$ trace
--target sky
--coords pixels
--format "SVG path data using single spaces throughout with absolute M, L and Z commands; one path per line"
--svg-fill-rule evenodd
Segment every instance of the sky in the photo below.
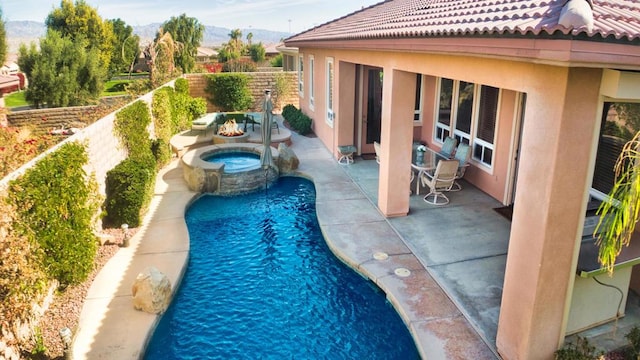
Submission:
M 184 13 L 189 17 L 194 17 L 203 25 L 222 27 L 230 29 L 244 29 L 248 28 L 297 33 L 335 19 L 380 2 L 384 0 L 85 0 L 87 4 L 95 8 L 103 19 L 121 19 L 131 26 L 139 26 L 155 23 L 163 23 L 173 16 L 177 17 Z M 29 20 L 43 22 L 52 9 L 60 6 L 61 0 L 0 0 L 0 7 L 5 21 Z

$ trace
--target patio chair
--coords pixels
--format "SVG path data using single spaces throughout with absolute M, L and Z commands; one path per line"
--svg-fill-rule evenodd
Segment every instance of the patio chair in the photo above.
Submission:
M 452 158 L 457 144 L 457 139 L 450 137 L 446 137 L 444 140 L 443 146 L 439 152 L 441 155 L 447 158 Z
M 459 191 L 463 189 L 460 184 L 457 180 L 463 178 L 467 168 L 470 166 L 469 162 L 471 155 L 471 149 L 469 145 L 464 143 L 458 144 L 455 154 L 454 159 L 457 159 L 459 161 L 459 165 L 454 183 L 450 191 Z
M 424 187 L 429 187 L 430 191 L 424 198 L 425 202 L 435 205 L 445 205 L 449 203 L 449 199 L 443 193 L 447 191 L 450 191 L 454 183 L 458 169 L 459 161 L 455 159 L 451 160 L 443 160 L 439 161 L 435 171 L 432 175 L 427 172 L 423 173 L 420 179 Z
M 380 143 L 374 141 L 374 149 L 376 157 L 376 161 L 379 165 L 380 163 L 380 155 L 381 151 L 380 147 Z

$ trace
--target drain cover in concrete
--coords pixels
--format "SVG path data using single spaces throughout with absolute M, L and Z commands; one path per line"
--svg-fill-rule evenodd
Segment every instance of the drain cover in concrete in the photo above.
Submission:
M 388 254 L 384 252 L 377 252 L 373 254 L 373 258 L 380 261 L 388 259 Z
M 411 273 L 409 269 L 403 268 L 396 268 L 394 272 L 397 276 L 402 277 L 406 277 L 410 276 Z

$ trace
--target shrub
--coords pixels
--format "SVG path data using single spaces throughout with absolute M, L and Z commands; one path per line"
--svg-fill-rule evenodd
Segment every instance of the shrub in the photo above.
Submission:
M 556 351 L 555 356 L 555 360 L 595 360 L 600 359 L 603 354 L 602 352 L 598 352 L 595 347 L 590 344 L 586 338 L 578 337 L 575 343 L 570 343 L 566 344 L 563 348 Z
M 632 353 L 635 358 L 640 358 L 640 329 L 638 326 L 634 326 L 631 330 L 630 332 L 625 335 L 625 338 L 629 341 Z
M 154 156 L 157 165 L 157 169 L 160 169 L 169 163 L 171 159 L 172 155 L 171 149 L 169 143 L 162 139 L 159 138 L 152 140 L 151 146 L 151 150 Z
M 177 93 L 184 94 L 189 94 L 189 83 L 187 79 L 183 78 L 179 78 L 175 80 L 174 84 L 174 88 Z
M 169 141 L 174 132 L 177 127 L 174 123 L 172 113 L 172 109 L 171 98 L 174 91 L 169 87 L 164 87 L 159 89 L 153 93 L 152 104 L 152 110 L 155 134 L 159 138 Z
M 282 114 L 285 120 L 289 123 L 290 127 L 302 135 L 305 135 L 311 132 L 312 119 L 294 106 L 288 103 L 283 109 Z
M 47 282 L 47 278 L 40 264 L 37 256 L 39 248 L 37 243 L 29 241 L 25 236 L 21 236 L 14 230 L 13 225 L 16 221 L 15 216 L 17 210 L 8 200 L 7 194 L 2 194 L 0 198 L 0 255 L 0 300 L 0 328 L 10 332 L 14 325 L 20 323 L 26 323 L 30 317 L 33 302 L 41 298 L 45 292 Z
M 16 229 L 40 249 L 38 253 L 42 268 L 50 277 L 58 280 L 62 286 L 79 283 L 85 280 L 92 269 L 97 246 L 97 239 L 93 232 L 92 221 L 98 209 L 97 188 L 96 182 L 84 172 L 83 167 L 88 158 L 84 147 L 77 143 L 67 143 L 56 151 L 46 156 L 20 178 L 10 183 L 9 199 L 17 210 Z
M 296 113 L 298 110 L 295 106 L 291 104 L 288 104 L 284 106 L 282 112 L 282 116 L 286 118 L 290 117 L 294 114 L 292 113 Z
M 117 112 L 115 118 L 115 131 L 128 152 L 129 157 L 147 157 L 151 155 L 150 142 L 150 137 L 147 128 L 151 122 L 151 119 L 148 106 L 143 101 L 139 100 Z
M 55 144 L 55 140 L 49 135 L 35 135 L 31 130 L 24 128 L 0 127 L 0 178 L 2 178 L 11 172 L 17 169 L 25 163 L 46 150 Z
M 119 227 L 123 224 L 127 224 L 131 227 L 138 227 L 142 221 L 142 216 L 150 202 L 152 197 L 155 183 L 155 160 L 152 158 L 129 158 L 124 160 L 111 170 L 107 174 L 105 185 L 106 190 L 105 211 L 106 211 L 105 224 L 112 227 Z
M 246 75 L 235 73 L 221 73 L 207 76 L 207 81 L 206 92 L 209 96 L 209 101 L 223 111 L 243 111 L 249 108 L 253 102 L 249 87 L 248 88 L 249 79 Z
M 282 54 L 279 54 L 270 60 L 270 63 L 272 67 L 282 67 L 283 65 L 283 58 Z
M 232 72 L 236 73 L 243 72 L 257 72 L 257 66 L 254 62 L 247 59 L 232 59 L 223 63 L 222 67 L 222 71 L 227 73 Z

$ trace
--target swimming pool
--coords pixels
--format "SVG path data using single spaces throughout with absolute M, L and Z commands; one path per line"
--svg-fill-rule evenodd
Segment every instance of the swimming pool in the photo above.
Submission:
M 322 237 L 315 213 L 315 191 L 311 182 L 300 178 L 284 177 L 267 190 L 234 197 L 204 196 L 192 204 L 185 215 L 190 237 L 190 261 L 181 285 L 172 304 L 162 318 L 146 350 L 145 359 L 418 359 L 419 355 L 406 326 L 378 288 L 342 263 L 331 253 Z

